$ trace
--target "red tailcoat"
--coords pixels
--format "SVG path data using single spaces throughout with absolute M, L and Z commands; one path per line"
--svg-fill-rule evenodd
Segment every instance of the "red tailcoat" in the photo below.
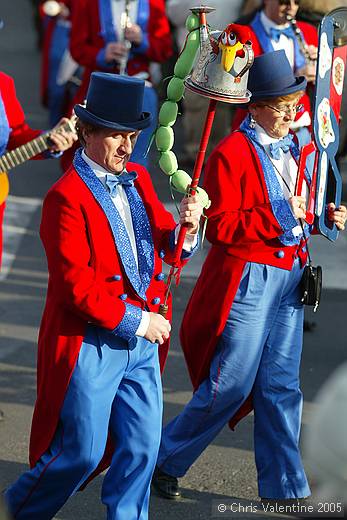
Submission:
M 318 36 L 316 28 L 312 25 L 308 23 L 298 21 L 297 25 L 301 30 L 307 45 L 313 45 L 318 48 Z M 250 37 L 255 56 L 258 56 L 264 53 L 259 41 L 254 31 L 251 26 L 248 26 L 251 34 Z M 238 109 L 235 114 L 232 124 L 232 129 L 235 130 L 239 127 L 246 115 L 246 111 L 242 109 Z M 297 121 L 303 114 L 307 110 L 311 116 L 311 106 L 309 96 L 305 93 L 299 101 L 304 105 L 304 110 L 295 117 Z M 309 84 L 307 88 L 311 88 L 313 86 Z
M 307 45 L 313 45 L 318 48 L 318 36 L 316 28 L 312 25 L 308 23 L 299 21 L 298 20 L 297 24 L 303 35 L 305 41 Z M 251 32 L 251 39 L 255 55 L 256 57 L 264 52 L 260 44 L 258 39 L 251 26 L 248 26 Z
M 37 396 L 32 425 L 30 448 L 30 462 L 32 467 L 50 445 L 55 432 L 64 398 L 77 358 L 89 322 L 112 331 L 121 321 L 125 312 L 125 304 L 118 296 L 127 294 L 126 302 L 144 309 L 146 302 L 139 297 L 126 277 L 108 220 L 102 208 L 72 165 L 63 176 L 49 191 L 44 201 L 40 232 L 47 256 L 49 276 L 47 298 L 40 329 L 38 347 Z M 140 165 L 128 163 L 129 171 L 136 170 L 138 175 L 135 185 L 144 203 L 151 224 L 154 246 L 154 272 L 146 294 L 149 311 L 158 312 L 159 306 L 151 303 L 156 296 L 163 302 L 165 283 L 157 278 L 162 269 L 161 257 L 165 252 L 165 261 L 171 263 L 172 253 L 169 247 L 169 236 L 175 225 L 172 215 L 167 212 L 157 197 L 147 170 Z M 168 343 L 160 347 L 160 359 L 163 366 L 168 347 Z M 115 280 L 113 276 L 121 274 L 121 280 Z
M 239 285 L 245 264 L 249 261 L 271 265 L 290 270 L 299 246 L 284 246 L 277 238 L 284 232 L 273 214 L 260 162 L 254 147 L 242 133 L 234 132 L 224 139 L 212 153 L 206 165 L 204 185 L 212 202 L 211 206 L 207 212 L 208 220 L 206 236 L 212 245 L 190 299 L 184 315 L 180 333 L 182 346 L 194 389 L 208 376 L 211 360 L 218 341 L 223 331 Z M 251 408 L 244 406 L 231 423 L 233 424 Z M 305 254 L 300 249 L 299 254 L 303 262 L 307 262 Z M 277 254 L 281 250 L 285 253 L 282 259 Z M 245 363 L 247 363 L 247 353 L 245 353 Z
M 17 98 L 14 82 L 12 78 L 4 73 L 0 71 L 0 94 L 5 110 L 7 121 L 0 121 L 0 125 L 10 129 L 10 131 L 6 149 L 11 150 L 30 141 L 39 135 L 40 131 L 31 129 L 25 121 L 25 118 L 23 110 Z M 0 264 L 1 266 L 2 244 L 2 225 L 5 203 L 0 205 Z M 1 143 L 1 145 L 5 145 L 7 143 Z
M 70 48 L 72 57 L 81 65 L 85 68 L 81 86 L 76 96 L 75 103 L 79 103 L 85 99 L 91 73 L 98 70 L 106 72 L 118 72 L 118 66 L 110 67 L 103 69 L 99 67 L 96 60 L 99 51 L 105 47 L 106 43 L 100 33 L 101 29 L 100 25 L 99 4 L 98 0 L 75 0 L 74 6 L 72 12 L 72 22 Z M 142 72 L 149 72 L 149 63 L 154 62 L 163 63 L 172 55 L 172 44 L 169 23 L 165 13 L 165 5 L 164 0 L 149 0 L 149 9 L 148 32 L 149 47 L 145 54 L 137 54 L 128 62 L 127 71 L 129 76 Z

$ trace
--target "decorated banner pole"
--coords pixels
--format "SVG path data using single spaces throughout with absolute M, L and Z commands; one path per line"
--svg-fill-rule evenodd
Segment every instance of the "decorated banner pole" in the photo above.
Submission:
M 341 203 L 342 187 L 342 181 L 335 157 L 337 153 L 339 144 L 339 122 L 347 59 L 347 8 L 337 8 L 326 15 L 320 24 L 319 37 L 319 45 L 313 116 L 313 140 L 302 148 L 299 164 L 298 181 L 295 194 L 301 195 L 303 182 L 306 172 L 310 174 L 311 182 L 306 220 L 310 224 L 315 223 L 319 232 L 331 241 L 336 241 L 338 234 L 337 226 L 328 220 L 326 212 L 328 187 L 334 187 L 333 201 L 337 209 Z
M 186 42 L 174 69 L 174 75 L 168 86 L 168 100 L 164 102 L 159 113 L 159 127 L 156 133 L 156 143 L 161 155 L 159 161 L 160 168 L 170 177 L 170 184 L 179 192 L 191 195 L 197 194 L 206 209 L 209 205 L 208 195 L 198 185 L 214 120 L 217 102 L 219 101 L 237 104 L 248 103 L 251 94 L 247 89 L 248 70 L 253 63 L 254 55 L 249 37 L 249 31 L 246 27 L 233 24 L 228 25 L 224 31 L 209 32 L 205 15 L 215 9 L 205 6 L 191 8 L 192 14 L 187 18 L 186 26 L 189 32 Z M 173 145 L 174 137 L 172 127 L 177 116 L 177 101 L 183 96 L 184 86 L 196 93 L 210 99 L 209 105 L 200 142 L 199 150 L 196 159 L 192 178 L 182 170 L 178 170 L 177 160 L 171 149 Z M 178 284 L 181 269 L 179 265 L 187 229 L 187 226 L 181 226 L 176 245 L 174 259 L 169 273 L 164 302 L 160 307 L 159 313 L 165 316 L 168 310 L 167 303 L 173 278 Z M 198 47 L 200 47 L 200 53 L 193 71 L 191 72 Z M 186 56 L 189 49 L 190 55 Z

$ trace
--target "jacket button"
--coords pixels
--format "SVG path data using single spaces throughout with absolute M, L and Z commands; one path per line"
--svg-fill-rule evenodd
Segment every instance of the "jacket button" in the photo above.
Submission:
M 125 292 L 123 295 L 122 293 L 119 297 L 119 299 L 123 300 L 123 301 L 127 299 L 127 295 Z
M 276 257 L 280 258 L 284 258 L 285 254 L 283 250 L 280 250 L 275 253 Z
M 160 298 L 158 297 L 154 297 L 156 298 L 153 298 L 151 303 L 154 305 L 158 305 L 160 302 Z
M 156 276 L 156 280 L 160 281 L 164 279 L 165 275 L 162 271 L 160 274 L 159 272 Z
M 122 279 L 122 276 L 118 274 L 114 275 L 112 278 L 114 279 L 112 280 L 119 281 Z
M 165 256 L 165 251 L 163 250 L 162 249 L 159 253 L 159 256 L 162 260 Z

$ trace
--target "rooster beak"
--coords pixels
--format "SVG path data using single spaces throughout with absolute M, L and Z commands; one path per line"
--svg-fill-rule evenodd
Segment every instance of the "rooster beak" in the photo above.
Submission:
M 235 59 L 237 51 L 243 48 L 243 44 L 240 42 L 236 42 L 234 46 L 220 44 L 219 46 L 222 52 L 221 63 L 221 64 L 223 68 L 226 72 L 229 72 L 233 66 Z

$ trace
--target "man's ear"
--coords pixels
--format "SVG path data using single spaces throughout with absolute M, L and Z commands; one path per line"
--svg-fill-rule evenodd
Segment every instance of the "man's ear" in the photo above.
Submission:
M 256 117 L 257 113 L 257 106 L 255 104 L 251 104 L 249 107 L 249 113 L 250 113 L 252 117 Z
M 88 141 L 89 135 L 90 135 L 87 129 L 84 127 L 82 130 L 82 136 L 85 142 L 87 143 Z

